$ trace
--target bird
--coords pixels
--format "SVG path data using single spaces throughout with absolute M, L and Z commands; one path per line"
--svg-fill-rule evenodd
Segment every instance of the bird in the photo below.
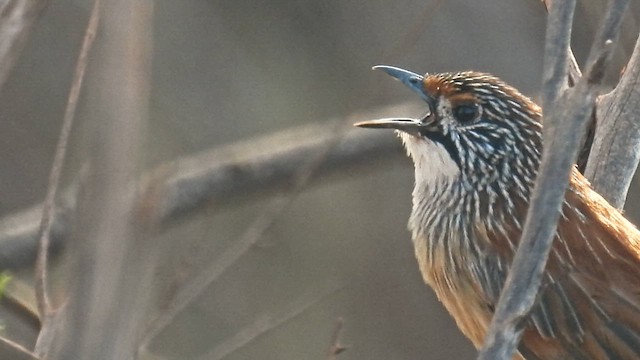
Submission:
M 416 118 L 389 118 L 357 122 L 356 127 L 395 130 L 414 164 L 415 184 L 412 194 L 412 209 L 408 223 L 420 272 L 425 282 L 431 286 L 462 332 L 477 349 L 481 348 L 521 236 L 542 153 L 543 141 L 543 120 L 541 107 L 514 88 L 493 75 L 474 71 L 439 73 L 421 75 L 397 67 L 382 65 L 374 67 L 400 81 L 420 96 L 426 105 L 426 115 Z M 580 359 L 640 359 L 640 233 L 637 228 L 593 189 L 585 177 L 574 166 L 561 208 L 561 213 L 539 293 L 534 306 L 523 325 L 522 337 L 513 359 L 541 360 Z

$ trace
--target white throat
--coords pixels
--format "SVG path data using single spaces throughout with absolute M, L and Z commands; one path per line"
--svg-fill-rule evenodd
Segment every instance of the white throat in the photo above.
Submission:
M 398 132 L 409 155 L 413 160 L 415 169 L 416 183 L 416 187 L 425 187 L 429 188 L 438 185 L 450 184 L 460 176 L 460 169 L 449 153 L 442 144 L 426 139 L 416 137 L 402 132 Z

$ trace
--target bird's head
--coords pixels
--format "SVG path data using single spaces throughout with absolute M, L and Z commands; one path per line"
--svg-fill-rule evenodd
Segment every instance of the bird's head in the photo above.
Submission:
M 443 73 L 421 75 L 391 66 L 374 66 L 402 82 L 419 95 L 426 103 L 427 108 L 426 115 L 418 119 L 402 118 L 393 118 L 359 122 L 356 126 L 370 128 L 389 128 L 397 130 L 414 162 L 418 181 L 429 182 L 436 180 L 456 180 L 467 187 L 509 186 L 513 185 L 529 187 L 536 173 L 542 148 L 541 112 L 538 106 L 515 89 L 492 75 L 476 72 Z

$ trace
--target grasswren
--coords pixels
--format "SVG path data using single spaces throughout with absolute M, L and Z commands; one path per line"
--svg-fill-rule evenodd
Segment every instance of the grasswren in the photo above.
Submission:
M 415 187 L 413 191 L 413 205 L 409 225 L 420 270 L 426 283 L 432 287 L 463 333 L 479 348 L 482 344 L 520 238 L 542 152 L 542 123 L 540 107 L 515 89 L 492 75 L 476 72 L 466 72 L 419 75 L 390 65 L 377 68 L 403 82 L 426 102 L 427 112 L 421 119 L 398 118 L 359 122 L 356 126 L 371 128 L 390 128 L 396 130 L 415 165 Z M 640 232 L 617 210 L 591 188 L 587 180 L 574 168 L 565 196 L 555 237 L 537 302 L 526 323 L 516 359 L 640 359 Z

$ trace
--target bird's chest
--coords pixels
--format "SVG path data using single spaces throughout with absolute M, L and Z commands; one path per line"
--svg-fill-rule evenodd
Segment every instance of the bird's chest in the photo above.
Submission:
M 429 241 L 421 237 L 414 238 L 415 252 L 423 278 L 432 288 L 439 299 L 454 318 L 459 327 L 466 336 L 471 339 L 476 347 L 481 346 L 483 340 L 491 319 L 492 312 L 487 300 L 488 295 L 470 269 L 471 263 L 463 264 L 459 262 L 466 256 L 451 255 L 450 251 L 456 252 L 461 249 L 451 250 L 443 246 L 437 246 L 429 249 Z M 467 260 L 474 261 L 468 255 Z
M 409 224 L 415 248 L 415 252 L 423 278 L 434 290 L 440 300 L 455 319 L 462 332 L 471 339 L 475 346 L 481 346 L 492 316 L 493 307 L 497 302 L 507 271 L 507 260 L 501 256 L 495 242 L 489 239 L 490 235 L 505 229 L 492 223 L 487 223 L 487 219 L 503 217 L 497 215 L 506 206 L 499 206 L 499 195 L 489 189 L 479 190 L 462 181 L 456 165 L 452 163 L 440 147 L 434 144 L 428 156 L 411 147 L 413 143 L 405 138 L 405 143 L 414 160 L 415 166 L 416 185 L 413 192 L 413 206 Z
M 473 206 L 456 206 L 447 200 L 433 198 L 431 204 L 415 203 L 409 225 L 412 231 L 415 253 L 424 280 L 433 288 L 439 299 L 455 319 L 459 327 L 466 336 L 470 338 L 476 347 L 481 346 L 490 322 L 493 310 L 506 275 L 506 268 L 503 261 L 482 235 L 486 227 L 468 215 L 474 212 Z M 438 207 L 431 207 L 434 203 Z

